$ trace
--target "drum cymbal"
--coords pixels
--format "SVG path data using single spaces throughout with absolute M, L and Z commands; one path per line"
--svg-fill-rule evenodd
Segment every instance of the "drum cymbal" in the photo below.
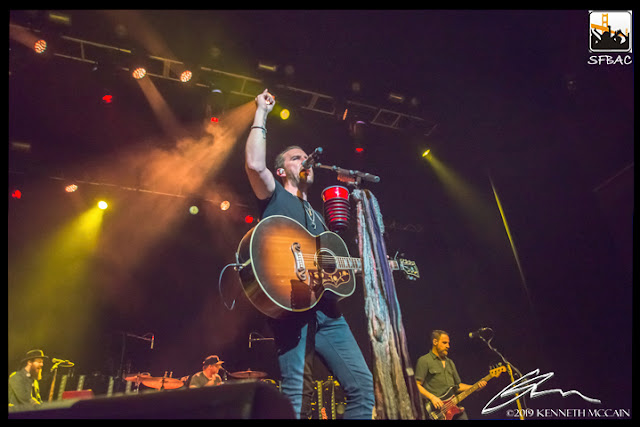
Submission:
M 151 378 L 151 375 L 148 373 L 139 373 L 133 374 L 132 373 L 128 374 L 123 378 L 127 381 L 132 382 L 139 382 L 146 378 Z
M 240 371 L 228 374 L 231 376 L 238 379 L 259 378 L 264 378 L 268 375 L 264 372 L 258 371 L 247 370 L 245 371 Z
M 142 384 L 148 387 L 156 389 L 174 389 L 182 387 L 184 385 L 183 381 L 175 378 L 165 377 L 147 377 L 141 379 Z

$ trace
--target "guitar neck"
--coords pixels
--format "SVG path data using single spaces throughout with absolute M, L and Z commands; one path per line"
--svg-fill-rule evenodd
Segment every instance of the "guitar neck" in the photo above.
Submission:
M 336 257 L 337 267 L 340 269 L 345 269 L 354 270 L 357 272 L 362 271 L 362 263 L 361 258 L 343 257 Z M 399 263 L 395 260 L 388 260 L 390 268 L 393 270 L 400 270 Z
M 456 399 L 458 403 L 460 402 L 474 392 L 478 390 L 480 381 L 489 381 L 492 377 L 493 379 L 493 375 L 489 374 L 474 384 L 468 389 L 456 395 Z

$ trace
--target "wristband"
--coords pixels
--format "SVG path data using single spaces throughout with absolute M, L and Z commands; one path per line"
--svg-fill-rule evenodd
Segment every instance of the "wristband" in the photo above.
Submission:
M 252 126 L 251 129 L 258 128 L 256 129 L 261 129 L 266 133 L 267 131 L 265 127 L 261 126 Z

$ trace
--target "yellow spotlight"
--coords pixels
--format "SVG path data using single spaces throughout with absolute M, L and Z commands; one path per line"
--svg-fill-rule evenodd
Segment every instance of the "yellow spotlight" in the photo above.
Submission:
M 285 108 L 286 109 L 282 109 L 280 113 L 280 116 L 282 120 L 287 120 L 290 116 L 290 112 L 289 110 Z
M 107 202 L 103 201 L 99 201 L 98 203 L 98 207 L 103 210 L 107 209 L 108 205 Z
M 422 157 L 426 157 L 424 158 L 430 157 L 430 149 L 427 149 L 422 155 Z
M 220 209 L 224 211 L 228 210 L 230 207 L 230 202 L 225 200 L 225 201 L 222 202 L 220 206 Z
M 194 205 L 189 208 L 189 210 L 190 214 L 194 215 L 198 214 L 199 210 L 200 209 L 196 206 Z

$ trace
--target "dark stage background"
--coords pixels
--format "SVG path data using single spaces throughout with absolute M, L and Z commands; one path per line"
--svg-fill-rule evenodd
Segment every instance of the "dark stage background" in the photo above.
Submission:
M 524 374 L 536 369 L 555 374 L 540 389 L 576 390 L 603 403 L 595 405 L 575 396 L 548 395 L 528 400 L 529 408 L 631 408 L 633 156 L 633 65 L 588 65 L 588 11 L 187 11 L 107 14 L 100 11 L 67 11 L 73 21 L 64 34 L 117 47 L 150 34 L 178 58 L 196 57 L 211 68 L 259 78 L 255 66 L 258 60 L 294 65 L 293 86 L 338 97 L 353 79 L 362 82 L 361 101 L 381 107 L 389 90 L 419 98 L 420 105 L 410 113 L 438 124 L 429 136 L 371 125 L 365 128 L 366 152 L 356 155 L 346 125 L 334 117 L 291 107 L 292 116 L 284 122 L 273 114 L 267 123 L 270 159 L 287 144 L 324 148 L 323 163 L 379 174 L 381 183 L 364 185 L 378 198 L 387 228 L 387 249 L 416 261 L 422 277 L 416 283 L 394 276 L 412 361 L 430 350 L 429 331 L 443 328 L 451 333 L 451 353 L 465 383 L 476 382 L 500 359 L 480 340 L 467 338 L 470 331 L 491 326 L 495 336 L 491 343 Z M 179 377 L 197 372 L 205 355 L 218 354 L 229 371 L 259 370 L 276 380 L 280 377 L 272 341 L 248 342 L 249 333 L 270 337 L 264 318 L 250 306 L 231 268 L 218 280 L 223 267 L 233 261 L 239 240 L 251 227 L 243 216 L 259 213 L 242 166 L 246 125 L 215 172 L 203 171 L 201 185 L 182 198 L 177 167 L 154 168 L 157 160 L 186 152 L 153 111 L 137 84 L 125 74 L 109 80 L 115 103 L 103 106 L 97 96 L 106 84 L 85 64 L 65 58 L 38 59 L 24 47 L 12 43 L 9 58 L 9 142 L 28 142 L 29 152 L 9 148 L 9 194 L 19 187 L 22 199 L 8 197 L 8 368 L 11 373 L 26 350 L 40 347 L 50 356 L 75 361 L 74 373 L 92 376 L 99 391 L 101 379 L 125 369 Z M 173 81 L 151 79 L 193 142 L 202 136 L 203 97 Z M 340 304 L 365 355 L 370 360 L 361 286 Z M 483 417 L 480 409 L 509 382 L 505 374 L 465 402 L 472 418 L 509 418 L 504 410 Z M 72 221 L 104 196 L 111 202 L 95 237 Z M 319 170 L 310 201 L 321 210 L 320 190 L 338 182 L 332 172 Z M 198 198 L 232 201 L 232 208 L 223 214 L 215 203 L 201 203 L 198 216 L 186 210 Z M 421 155 L 428 146 L 451 174 L 444 180 Z M 522 268 L 521 276 L 490 183 L 497 190 Z M 135 192 L 146 172 L 170 190 Z M 113 185 L 83 185 L 72 195 L 62 190 L 66 178 Z M 34 15 L 12 11 L 11 20 L 23 25 Z M 229 96 L 227 112 L 251 99 Z M 83 251 L 65 253 L 74 235 Z M 315 376 L 322 381 L 330 374 L 320 365 Z M 127 335 L 154 336 L 154 345 Z M 453 173 L 462 184 L 451 187 Z

